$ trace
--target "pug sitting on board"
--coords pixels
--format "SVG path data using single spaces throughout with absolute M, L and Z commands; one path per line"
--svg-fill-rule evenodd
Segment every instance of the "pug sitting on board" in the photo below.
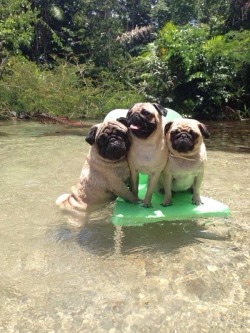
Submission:
M 195 120 L 181 118 L 168 123 L 165 126 L 165 132 L 167 144 L 167 149 L 168 161 L 161 180 L 163 183 L 165 191 L 165 195 L 163 205 L 168 206 L 172 204 L 172 191 L 185 191 L 189 189 L 193 190 L 193 195 L 192 200 L 193 204 L 198 205 L 202 204 L 200 193 L 204 172 L 204 168 L 207 158 L 206 149 L 203 138 L 207 139 L 210 135 L 205 125 Z
M 152 194 L 157 187 L 160 175 L 166 166 L 168 157 L 164 132 L 164 118 L 167 114 L 167 109 L 156 103 L 136 103 L 127 113 L 126 118 L 117 118 L 121 121 L 129 128 L 129 133 L 131 140 L 131 145 L 128 154 L 128 159 L 131 175 L 131 183 L 132 191 L 135 196 L 138 196 L 139 173 L 143 173 L 148 175 L 147 191 L 143 203 L 143 207 L 150 207 L 151 205 Z

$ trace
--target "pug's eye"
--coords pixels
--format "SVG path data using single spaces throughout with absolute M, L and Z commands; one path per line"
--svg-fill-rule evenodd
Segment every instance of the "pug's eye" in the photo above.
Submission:
M 114 130 L 113 133 L 113 134 L 117 136 L 118 137 L 123 138 L 127 135 L 123 132 L 118 130 Z
M 107 139 L 108 135 L 105 133 L 104 133 L 100 135 L 98 141 L 101 142 L 105 142 Z
M 151 113 L 150 112 L 146 110 L 142 110 L 141 114 L 146 117 L 150 117 L 151 115 Z
M 170 140 L 173 141 L 175 139 L 179 132 L 178 130 L 172 130 L 170 133 Z
M 178 134 L 179 132 L 180 134 L 180 131 L 176 129 L 176 130 L 171 131 L 171 134 L 174 136 Z
M 189 134 L 193 137 L 191 138 L 195 139 L 199 136 L 198 135 L 195 131 L 191 130 L 190 129 Z

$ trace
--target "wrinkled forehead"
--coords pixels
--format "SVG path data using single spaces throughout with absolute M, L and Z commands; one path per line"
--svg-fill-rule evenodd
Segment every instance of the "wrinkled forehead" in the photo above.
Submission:
M 97 133 L 99 133 L 103 132 L 107 130 L 108 131 L 113 131 L 114 129 L 119 130 L 123 132 L 127 132 L 128 130 L 126 126 L 119 122 L 115 120 L 111 120 L 109 121 L 105 121 L 101 123 L 96 125 L 98 128 Z
M 171 130 L 175 129 L 179 129 L 184 131 L 187 130 L 194 129 L 198 129 L 198 121 L 197 121 L 193 119 L 176 119 L 175 121 L 174 119 L 172 126 L 171 125 Z
M 153 112 L 152 113 L 156 111 L 155 106 L 154 108 L 153 104 L 149 103 L 137 103 L 128 111 L 135 112 L 139 112 L 143 110 L 145 110 L 149 112 Z

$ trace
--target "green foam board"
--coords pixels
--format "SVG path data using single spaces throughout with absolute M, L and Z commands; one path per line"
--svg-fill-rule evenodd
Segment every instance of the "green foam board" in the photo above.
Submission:
M 112 218 L 112 222 L 114 225 L 129 226 L 139 226 L 148 223 L 170 221 L 183 221 L 192 219 L 214 217 L 230 217 L 230 210 L 228 206 L 216 200 L 207 197 L 201 196 L 203 204 L 197 205 L 192 204 L 192 194 L 189 192 L 177 192 L 173 194 L 172 205 L 164 208 L 161 204 L 163 200 L 163 195 L 154 192 L 152 199 L 152 207 L 148 208 L 143 207 L 139 204 L 135 204 L 126 202 L 121 198 L 117 198 L 114 209 Z M 147 187 L 146 182 L 147 176 L 143 175 L 140 175 L 139 198 L 143 199 L 145 195 Z

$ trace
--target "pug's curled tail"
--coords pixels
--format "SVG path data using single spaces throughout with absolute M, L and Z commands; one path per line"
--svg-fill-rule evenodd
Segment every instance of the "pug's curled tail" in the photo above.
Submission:
M 60 208 L 73 209 L 77 209 L 84 210 L 86 209 L 85 205 L 82 204 L 78 202 L 72 193 L 65 193 L 61 195 L 56 199 L 56 205 L 60 207 Z
M 69 199 L 71 195 L 70 193 L 65 193 L 61 195 L 56 199 L 56 202 L 55 202 L 57 206 L 63 206 Z

